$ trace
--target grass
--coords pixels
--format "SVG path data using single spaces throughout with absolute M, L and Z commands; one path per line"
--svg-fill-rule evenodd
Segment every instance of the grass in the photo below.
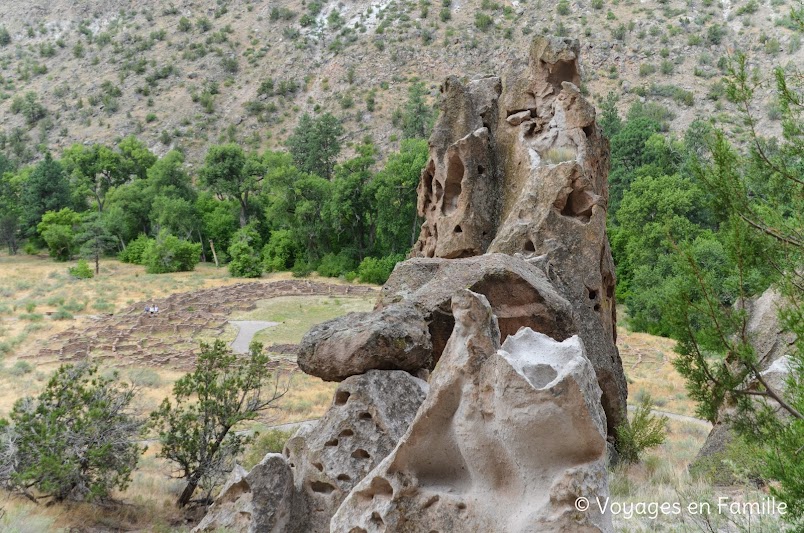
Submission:
M 374 307 L 375 297 L 344 297 L 322 296 L 307 296 L 305 297 L 280 297 L 259 302 L 256 309 L 233 317 L 234 320 L 258 320 L 280 322 L 275 326 L 262 330 L 255 335 L 255 340 L 262 342 L 266 345 L 275 344 L 297 344 L 306 332 L 314 325 L 350 312 L 369 311 Z

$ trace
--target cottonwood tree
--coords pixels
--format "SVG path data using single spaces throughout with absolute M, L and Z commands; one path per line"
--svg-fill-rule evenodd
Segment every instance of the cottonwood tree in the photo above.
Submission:
M 173 399 L 165 399 L 158 410 L 151 414 L 152 423 L 158 430 L 162 447 L 158 455 L 177 464 L 177 476 L 188 482 L 176 503 L 180 507 L 187 506 L 199 486 L 205 490 L 208 498 L 211 491 L 231 465 L 233 458 L 242 452 L 252 436 L 234 430 L 243 422 L 254 420 L 259 413 L 267 409 L 287 392 L 287 385 L 281 385 L 278 375 L 273 377 L 268 367 L 269 359 L 258 342 L 252 343 L 248 356 L 237 356 L 223 342 L 217 339 L 213 345 L 202 343 L 195 370 L 178 380 L 173 387 Z
M 247 155 L 239 145 L 232 143 L 228 144 L 211 146 L 205 158 L 205 164 L 199 174 L 202 182 L 208 189 L 223 198 L 234 198 L 240 203 L 240 226 L 244 227 L 248 224 L 250 196 L 257 191 L 265 172 L 264 166 L 260 158 L 256 154 Z

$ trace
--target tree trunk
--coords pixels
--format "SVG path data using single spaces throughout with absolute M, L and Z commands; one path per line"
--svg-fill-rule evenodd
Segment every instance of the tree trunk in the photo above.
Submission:
M 95 276 L 99 275 L 99 260 L 100 254 L 98 250 L 96 250 L 94 255 L 95 265 Z
M 177 507 L 182 508 L 186 506 L 190 501 L 198 485 L 199 480 L 193 476 L 189 480 L 187 485 L 180 496 L 177 502 Z

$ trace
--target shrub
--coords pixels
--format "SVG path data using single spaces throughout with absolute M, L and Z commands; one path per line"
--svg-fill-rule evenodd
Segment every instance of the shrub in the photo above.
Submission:
M 119 253 L 118 257 L 121 262 L 132 264 L 142 264 L 142 257 L 145 250 L 152 241 L 144 234 L 140 234 L 137 238 L 129 243 L 123 251 Z
M 231 275 L 235 277 L 254 278 L 259 278 L 263 270 L 263 266 L 261 258 L 252 245 L 259 245 L 259 235 L 255 230 L 248 226 L 237 231 L 234 235 L 228 250 L 230 261 L 228 265 L 228 269 Z
M 293 434 L 292 430 L 287 432 L 276 429 L 272 429 L 258 435 L 246 454 L 241 464 L 249 470 L 263 459 L 266 454 L 271 453 L 282 453 L 286 442 Z
M 51 315 L 51 319 L 56 320 L 71 320 L 74 318 L 73 314 L 63 307 L 60 307 L 56 312 Z
M 91 279 L 94 275 L 93 271 L 86 260 L 82 259 L 77 262 L 76 266 L 68 268 L 69 275 L 77 279 Z
M 5 26 L 1 26 L 3 27 L 0 27 L 0 46 L 5 46 L 11 43 L 11 36 L 9 32 Z
M 298 247 L 290 230 L 278 230 L 272 232 L 268 242 L 263 248 L 262 253 L 264 269 L 269 272 L 289 270 L 296 262 L 296 258 L 299 252 Z
M 125 489 L 141 451 L 135 440 L 143 425 L 132 413 L 129 407 L 135 394 L 132 389 L 116 382 L 116 376 L 105 378 L 97 375 L 97 367 L 86 362 L 75 365 L 62 365 L 37 398 L 28 397 L 16 401 L 9 420 L 0 420 L 0 475 L 9 486 L 32 497 L 62 501 L 68 498 L 86 500 L 107 498 L 113 489 Z
M 15 363 L 7 372 L 12 376 L 20 376 L 31 373 L 33 370 L 33 365 L 26 361 L 20 360 Z
M 156 388 L 162 385 L 163 381 L 160 375 L 155 371 L 149 368 L 136 368 L 128 371 L 128 378 L 134 385 L 139 387 Z
M 155 240 L 149 242 L 142 255 L 142 262 L 146 267 L 147 273 L 164 273 L 184 271 L 192 271 L 200 259 L 201 243 L 193 243 L 179 239 L 166 231 L 162 230 Z
M 484 32 L 488 30 L 493 24 L 493 19 L 488 15 L 484 13 L 477 12 L 475 15 L 475 26 L 479 29 Z
M 358 275 L 361 282 L 379 284 L 385 283 L 393 270 L 397 263 L 404 260 L 404 254 L 393 254 L 382 258 L 376 258 L 368 257 L 363 260 L 358 268 Z
M 322 258 L 317 270 L 318 274 L 325 277 L 338 277 L 343 276 L 349 272 L 354 270 L 357 265 L 350 255 L 344 252 L 337 254 L 327 254 Z
M 668 421 L 667 417 L 652 414 L 653 400 L 647 392 L 641 399 L 635 411 L 630 424 L 624 423 L 617 428 L 618 444 L 618 450 L 621 460 L 627 463 L 637 463 L 645 450 L 658 446 L 665 441 Z

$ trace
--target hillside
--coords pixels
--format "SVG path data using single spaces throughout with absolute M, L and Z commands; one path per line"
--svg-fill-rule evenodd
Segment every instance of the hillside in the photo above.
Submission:
M 419 0 L 329 1 L 189 0 L 136 2 L 125 0 L 8 0 L 0 6 L 0 149 L 22 161 L 37 159 L 46 148 L 58 153 L 73 143 L 107 142 L 134 133 L 160 156 L 174 146 L 186 149 L 189 163 L 197 163 L 210 144 L 230 139 L 253 148 L 280 147 L 302 113 L 334 112 L 344 123 L 350 143 L 369 135 L 383 152 L 397 148 L 402 131 L 393 124 L 394 111 L 404 105 L 411 81 L 424 80 L 432 104 L 440 83 L 447 74 L 461 73 L 469 77 L 494 71 L 498 65 L 522 57 L 533 34 L 548 33 L 578 37 L 582 44 L 581 68 L 586 90 L 598 105 L 610 90 L 617 94 L 621 111 L 638 98 L 661 102 L 675 112 L 672 129 L 680 131 L 695 118 L 710 117 L 737 135 L 742 127 L 731 123 L 722 83 L 723 57 L 736 50 L 746 51 L 757 74 L 766 75 L 774 65 L 802 64 L 801 37 L 790 28 L 788 0 L 717 2 L 712 0 L 570 1 Z M 769 99 L 759 111 L 762 132 L 776 131 L 778 113 Z

